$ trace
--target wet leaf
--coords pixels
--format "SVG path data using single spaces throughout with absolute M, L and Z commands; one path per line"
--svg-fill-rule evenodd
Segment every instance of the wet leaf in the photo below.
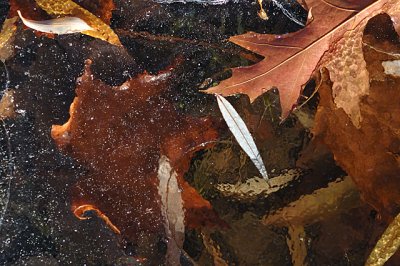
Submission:
M 264 179 L 268 180 L 268 175 L 264 164 L 253 138 L 250 133 L 246 125 L 240 116 L 231 104 L 223 97 L 217 94 L 216 96 L 219 108 L 225 121 L 227 124 L 230 130 L 241 147 L 246 153 L 250 158 L 259 171 L 261 175 Z
M 168 69 L 156 75 L 141 74 L 119 86 L 110 86 L 94 78 L 90 68 L 91 62 L 87 61 L 84 75 L 80 79 L 76 91 L 77 96 L 70 107 L 70 119 L 63 126 L 52 126 L 52 136 L 59 147 L 87 167 L 87 173 L 76 183 L 72 193 L 73 210 L 83 205 L 93 205 L 106 215 L 121 232 L 122 236 L 130 241 L 135 241 L 145 232 L 151 235 L 163 234 L 165 226 L 162 208 L 169 219 L 169 229 L 174 237 L 183 226 L 176 221 L 179 217 L 179 204 L 169 197 L 181 198 L 185 214 L 185 225 L 191 228 L 216 223 L 218 219 L 209 202 L 203 199 L 183 178 L 183 174 L 187 171 L 193 152 L 203 147 L 201 144 L 214 140 L 218 136 L 209 119 L 196 119 L 184 116 L 176 112 L 174 106 L 166 97 L 173 68 Z M 163 176 L 161 183 L 158 169 L 163 154 L 169 159 L 170 164 L 162 160 L 162 172 L 173 168 L 177 175 Z M 170 209 L 172 202 L 177 209 Z M 167 188 L 171 194 L 165 194 Z M 177 191 L 177 186 L 181 191 Z
M 48 33 L 63 34 L 78 33 L 92 29 L 87 23 L 79 18 L 75 17 L 65 17 L 54 19 L 41 21 L 37 21 L 26 19 L 23 17 L 20 11 L 18 11 L 18 15 L 26 26 L 33 29 L 43 32 Z
M 347 48 L 341 46 L 337 49 L 346 52 L 336 54 L 340 62 L 348 62 L 348 67 L 352 66 L 360 77 L 368 77 L 368 88 L 364 91 L 355 89 L 361 84 L 349 74 L 347 78 L 344 74 L 337 75 L 341 70 L 332 65 L 333 73 L 330 68 L 328 73 L 323 72 L 321 84 L 319 91 L 320 101 L 315 121 L 314 135 L 318 141 L 323 141 L 333 153 L 336 161 L 353 179 L 362 194 L 364 200 L 379 212 L 385 221 L 392 220 L 397 215 L 400 201 L 400 195 L 397 189 L 400 185 L 400 181 L 398 177 L 399 165 L 399 133 L 400 123 L 399 116 L 395 115 L 399 112 L 399 95 L 398 90 L 400 79 L 392 75 L 385 74 L 382 62 L 396 59 L 395 53 L 400 49 L 398 32 L 399 24 L 400 6 L 398 0 L 386 4 L 378 15 L 370 19 L 363 29 L 363 54 L 350 53 L 352 45 L 358 42 L 358 38 L 348 38 Z M 345 108 L 338 108 L 338 99 L 355 114 L 359 113 L 359 119 L 355 120 L 356 116 L 350 116 Z M 367 67 L 365 73 L 360 73 L 360 56 Z M 337 85 L 354 80 L 354 84 L 341 88 Z
M 14 96 L 14 91 L 9 89 L 4 91 L 2 97 L 0 101 L 0 120 L 2 120 L 6 118 L 13 118 L 15 115 Z
M 362 118 L 360 108 L 360 102 L 363 97 L 369 94 L 370 84 L 370 79 L 363 53 L 363 33 L 369 19 L 380 13 L 386 13 L 391 17 L 394 22 L 400 20 L 400 6 L 398 1 L 379 1 L 372 5 L 367 17 L 358 19 L 357 16 L 355 17 L 354 26 L 343 34 L 341 38 L 334 44 L 330 50 L 324 57 L 320 65 L 329 69 L 329 79 L 333 82 L 332 93 L 336 106 L 343 109 L 350 118 L 354 126 L 359 128 Z
M 263 219 L 263 222 L 267 225 L 300 225 L 305 226 L 327 218 L 327 217 L 335 215 L 336 212 L 356 207 L 359 203 L 359 194 L 357 191 L 355 186 L 350 177 L 346 177 L 344 180 L 330 183 L 327 188 L 322 188 L 315 191 L 309 195 L 303 195 L 300 199 L 277 211 L 273 214 L 266 215 Z
M 165 222 L 166 234 L 168 239 L 167 246 L 167 262 L 171 265 L 179 265 L 180 261 L 181 250 L 183 246 L 185 230 L 184 219 L 185 216 L 182 198 L 182 192 L 177 179 L 177 174 L 171 167 L 169 160 L 166 156 L 161 156 L 159 163 L 158 175 L 159 183 L 159 193 L 161 197 L 161 209 Z
M 83 8 L 71 0 L 36 0 L 36 3 L 44 10 L 49 14 L 60 15 L 69 15 L 80 18 L 85 21 L 88 25 L 95 30 L 89 30 L 82 32 L 87 35 L 107 41 L 112 44 L 117 45 L 121 45 L 118 37 L 111 28 L 100 19 L 93 14 L 87 10 Z
M 291 169 L 286 173 L 276 176 L 268 181 L 257 177 L 250 178 L 243 183 L 235 184 L 219 184 L 215 187 L 225 196 L 232 196 L 244 200 L 253 200 L 259 197 L 267 197 L 273 193 L 278 191 L 289 185 L 290 183 L 294 181 L 300 176 L 301 172 L 295 169 Z
M 379 240 L 376 244 L 367 261 L 365 265 L 368 266 L 380 266 L 384 265 L 395 252 L 399 249 L 400 245 L 400 213 L 394 219 L 387 228 Z
M 90 216 L 86 216 L 86 213 L 89 212 L 94 212 L 98 217 L 104 221 L 109 228 L 117 234 L 119 234 L 121 233 L 119 229 L 112 223 L 108 217 L 97 208 L 95 206 L 91 205 L 82 205 L 74 209 L 74 214 L 78 219 L 82 220 L 86 220 L 91 218 Z
M 251 66 L 232 69 L 232 77 L 221 82 L 218 86 L 208 89 L 207 93 L 217 93 L 225 96 L 240 93 L 247 94 L 252 102 L 261 94 L 275 87 L 279 90 L 282 109 L 282 118 L 286 118 L 296 103 L 302 87 L 309 79 L 315 69 L 323 54 L 328 50 L 330 46 L 343 36 L 345 32 L 354 28 L 363 20 L 380 11 L 383 5 L 394 1 L 380 0 L 359 12 L 355 17 L 347 19 L 355 14 L 355 8 L 359 9 L 374 1 L 329 1 L 309 0 L 305 2 L 312 12 L 312 19 L 305 28 L 297 32 L 284 35 L 273 35 L 252 33 L 231 37 L 230 41 L 265 57 L 263 61 Z
M 396 77 L 400 77 L 400 60 L 394 60 L 392 61 L 386 61 L 382 62 L 382 67 L 383 65 L 384 69 L 385 74 L 392 75 Z
M 100 1 L 79 1 L 85 7 L 83 7 L 71 0 L 63 1 L 65 0 L 11 0 L 11 6 L 9 16 L 14 16 L 17 14 L 17 10 L 21 10 L 21 12 L 25 18 L 37 20 L 46 20 L 50 18 L 43 12 L 41 12 L 42 8 L 47 14 L 59 16 L 70 16 L 78 18 L 86 22 L 91 28 L 91 29 L 83 31 L 82 33 L 108 42 L 115 45 L 121 45 L 118 37 L 109 26 L 111 15 L 114 5 L 112 0 Z
M 0 60 L 4 62 L 6 60 L 13 54 L 14 48 L 12 45 L 14 37 L 15 31 L 16 33 L 16 28 L 15 23 L 17 19 L 17 17 L 12 17 L 14 18 L 7 19 L 4 21 L 0 35 Z

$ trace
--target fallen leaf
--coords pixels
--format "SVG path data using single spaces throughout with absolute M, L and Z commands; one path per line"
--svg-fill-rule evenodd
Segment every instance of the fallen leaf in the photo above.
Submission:
M 9 16 L 16 16 L 19 9 L 26 19 L 41 20 L 48 20 L 49 18 L 45 13 L 41 11 L 42 9 L 50 15 L 63 16 L 70 16 L 79 18 L 86 22 L 92 29 L 83 31 L 82 33 L 108 42 L 112 44 L 120 46 L 121 44 L 118 37 L 108 25 L 110 23 L 111 13 L 114 8 L 113 0 L 97 1 L 88 1 L 82 0 L 78 2 L 83 5 L 81 6 L 71 0 L 22 0 L 11 0 L 10 3 L 11 7 L 9 12 Z
M 9 13 L 8 11 L 8 16 L 9 18 L 18 17 L 18 10 L 25 16 L 23 17 L 33 20 L 44 20 L 52 18 L 43 10 L 38 6 L 35 0 L 10 0 L 9 2 L 10 6 Z
M 90 36 L 104 40 L 112 44 L 117 45 L 121 45 L 118 37 L 111 28 L 100 19 L 93 14 L 87 10 L 83 8 L 71 0 L 36 0 L 36 3 L 44 10 L 49 14 L 60 15 L 69 15 L 80 18 L 85 21 L 88 25 L 95 30 L 91 30 L 83 31 L 82 33 Z
M 16 113 L 15 114 L 14 97 L 14 91 L 9 89 L 8 89 L 4 91 L 2 97 L 0 101 L 0 120 L 2 120 L 6 118 L 11 118 L 15 117 Z
M 0 60 L 4 62 L 6 60 L 13 54 L 14 48 L 12 45 L 17 27 L 16 28 L 15 23 L 17 19 L 17 17 L 12 17 L 14 18 L 7 19 L 4 21 L 0 35 Z
M 373 250 L 369 256 L 365 265 L 366 266 L 383 266 L 395 252 L 399 249 L 400 245 L 400 213 L 394 219 L 387 228 L 379 240 L 376 244 Z
M 181 253 L 183 246 L 185 232 L 184 217 L 184 208 L 182 198 L 182 192 L 179 186 L 176 173 L 170 164 L 169 159 L 165 156 L 160 156 L 158 173 L 159 185 L 159 189 L 158 189 L 161 199 L 161 209 L 164 219 L 166 234 L 168 239 L 167 244 L 167 253 L 166 257 L 168 265 L 179 265 Z
M 41 21 L 37 21 L 26 19 L 23 17 L 20 11 L 18 11 L 18 15 L 26 26 L 35 30 L 47 33 L 63 34 L 78 33 L 92 29 L 86 22 L 79 18 L 75 17 L 65 17 L 48 20 Z
M 390 75 L 392 75 L 396 77 L 400 77 L 400 60 L 395 60 L 391 61 L 386 61 L 382 62 L 382 67 L 383 65 L 384 69 L 385 74 Z
M 95 212 L 96 215 L 106 223 L 106 225 L 110 227 L 116 234 L 120 234 L 121 233 L 119 229 L 112 223 L 108 217 L 104 214 L 96 207 L 92 205 L 82 205 L 74 209 L 74 214 L 78 219 L 82 220 L 86 220 L 91 218 L 90 216 L 86 216 L 86 213 L 89 212 Z
M 71 105 L 70 118 L 63 126 L 53 126 L 51 134 L 58 147 L 69 154 L 87 168 L 86 174 L 77 182 L 72 192 L 73 211 L 83 205 L 93 205 L 106 215 L 121 232 L 122 236 L 130 241 L 135 241 L 143 234 L 163 234 L 165 227 L 162 212 L 163 204 L 159 189 L 166 190 L 163 175 L 163 183 L 159 182 L 160 159 L 164 170 L 169 167 L 175 171 L 176 185 L 180 188 L 185 216 L 185 226 L 191 228 L 219 223 L 218 217 L 212 209 L 211 204 L 200 196 L 183 178 L 183 174 L 188 170 L 193 153 L 205 145 L 201 145 L 217 139 L 218 135 L 211 120 L 190 118 L 178 113 L 167 97 L 172 68 L 156 75 L 142 74 L 127 81 L 122 85 L 112 87 L 93 77 L 90 68 L 91 62 L 87 61 L 84 73 L 80 79 L 76 91 L 77 96 Z M 164 155 L 169 159 L 169 164 L 162 160 Z M 167 217 L 173 218 L 172 213 L 166 212 Z M 171 219 L 169 229 L 175 228 Z M 176 234 L 181 227 L 177 223 Z M 179 215 L 177 208 L 174 212 Z M 168 187 L 172 192 L 173 187 Z
M 300 225 L 290 225 L 292 226 L 288 226 L 288 235 L 286 238 L 287 245 L 289 249 L 291 255 L 292 261 L 293 266 L 299 266 L 308 265 L 305 262 L 307 255 L 307 249 L 306 234 L 304 226 Z
M 282 109 L 282 119 L 286 118 L 296 103 L 302 87 L 309 79 L 315 69 L 323 54 L 329 49 L 330 45 L 336 41 L 348 30 L 352 29 L 365 18 L 370 17 L 373 12 L 379 12 L 383 5 L 391 1 L 383 0 L 378 1 L 364 9 L 351 19 L 347 19 L 355 14 L 355 10 L 367 6 L 373 0 L 355 1 L 332 1 L 306 0 L 305 2 L 312 12 L 312 19 L 305 28 L 297 32 L 283 35 L 258 34 L 252 32 L 229 38 L 232 42 L 265 57 L 261 62 L 248 67 L 240 67 L 232 70 L 232 77 L 223 81 L 217 86 L 206 90 L 207 93 L 216 93 L 226 96 L 239 93 L 247 94 L 252 101 L 265 92 L 276 86 L 279 90 Z
M 332 93 L 336 106 L 343 109 L 350 118 L 354 126 L 359 128 L 362 120 L 361 112 L 359 104 L 361 99 L 369 93 L 370 85 L 370 77 L 366 67 L 366 63 L 363 54 L 363 35 L 364 29 L 370 19 L 376 15 L 382 13 L 386 13 L 395 21 L 400 18 L 400 6 L 398 1 L 394 0 L 378 1 L 367 9 L 368 13 L 363 12 L 359 14 L 366 13 L 367 17 L 359 16 L 355 16 L 350 27 L 341 29 L 342 33 L 338 34 L 341 38 L 334 37 L 337 40 L 326 54 L 318 66 L 327 68 L 329 71 L 329 79 L 333 82 Z
M 224 119 L 228 126 L 238 143 L 241 147 L 246 153 L 257 168 L 264 179 L 268 180 L 268 175 L 264 164 L 260 154 L 254 141 L 246 125 L 240 116 L 231 104 L 223 97 L 217 94 L 216 96 L 219 108 Z
M 272 214 L 265 215 L 262 222 L 267 225 L 281 225 L 285 226 L 290 225 L 299 225 L 306 226 L 330 217 L 334 215 L 338 212 L 343 212 L 344 210 L 353 208 L 358 206 L 360 201 L 359 194 L 356 187 L 350 177 L 345 177 L 344 180 L 340 180 L 329 183 L 328 187 L 319 189 L 308 195 L 303 195 L 297 200 L 291 203 L 287 206 L 279 210 Z
M 353 117 L 349 116 L 343 108 L 338 108 L 337 103 L 334 97 L 338 94 L 336 82 L 331 82 L 331 73 L 322 72 L 319 93 L 320 98 L 313 131 L 316 141 L 324 142 L 332 152 L 338 165 L 352 177 L 366 202 L 378 211 L 383 220 L 391 220 L 398 212 L 400 204 L 400 195 L 397 189 L 400 185 L 400 180 L 398 176 L 400 161 L 399 150 L 400 120 L 398 114 L 400 110 L 399 104 L 400 99 L 398 89 L 400 85 L 400 78 L 385 74 L 381 62 L 396 59 L 389 50 L 374 49 L 374 45 L 392 47 L 394 51 L 400 49 L 399 36 L 395 30 L 397 25 L 392 24 L 394 18 L 398 21 L 400 13 L 400 6 L 398 1 L 392 1 L 384 6 L 393 8 L 381 10 L 384 12 L 370 19 L 364 30 L 364 40 L 362 57 L 366 64 L 369 81 L 369 87 L 364 96 L 360 97 L 365 91 L 354 91 L 353 98 L 348 99 L 349 106 L 354 105 L 350 101 L 355 101 L 360 112 L 361 119 L 357 127 L 353 122 Z M 338 53 L 344 60 L 352 64 L 354 58 L 361 56 L 350 53 L 351 49 L 345 49 L 348 55 Z
M 245 182 L 236 184 L 217 184 L 216 187 L 224 196 L 229 197 L 233 197 L 249 201 L 254 200 L 260 197 L 267 197 L 272 194 L 286 187 L 301 176 L 301 171 L 294 169 L 292 169 L 287 172 L 275 177 L 270 179 L 268 182 L 264 179 L 258 177 L 254 177 L 246 180 Z

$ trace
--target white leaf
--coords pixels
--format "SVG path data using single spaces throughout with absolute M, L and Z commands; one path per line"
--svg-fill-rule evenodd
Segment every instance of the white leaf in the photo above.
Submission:
M 168 265 L 180 265 L 180 256 L 184 240 L 184 214 L 183 203 L 181 194 L 181 190 L 178 185 L 177 174 L 172 168 L 168 159 L 166 156 L 160 156 L 158 174 L 159 184 L 158 191 L 161 198 L 162 205 L 161 206 L 161 211 L 165 221 L 165 227 L 166 235 L 168 239 L 166 256 Z
M 232 133 L 241 147 L 246 153 L 250 158 L 254 164 L 257 168 L 264 179 L 268 180 L 268 175 L 260 154 L 252 137 L 247 127 L 242 119 L 233 107 L 225 98 L 220 95 L 216 94 L 217 99 L 219 107 L 223 117 Z
M 384 70 L 385 74 L 390 75 L 397 77 L 400 77 L 400 60 L 395 60 L 393 61 L 383 61 L 382 64 L 383 68 L 384 66 Z
M 49 33 L 61 34 L 78 33 L 84 31 L 93 30 L 85 21 L 79 18 L 75 17 L 65 17 L 54 19 L 41 21 L 37 21 L 26 19 L 22 16 L 20 11 L 18 10 L 18 14 L 24 24 L 28 27 L 38 31 Z

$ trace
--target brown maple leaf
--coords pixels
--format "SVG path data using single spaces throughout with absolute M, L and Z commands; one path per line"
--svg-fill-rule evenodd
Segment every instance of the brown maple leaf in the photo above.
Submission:
M 282 111 L 282 118 L 286 118 L 298 99 L 302 86 L 306 83 L 317 66 L 322 56 L 336 40 L 342 37 L 345 32 L 354 28 L 361 21 L 381 9 L 384 4 L 391 1 L 381 0 L 369 5 L 373 0 L 348 1 L 336 0 L 323 1 L 318 0 L 305 0 L 306 5 L 310 8 L 311 19 L 305 28 L 297 32 L 283 35 L 258 34 L 252 32 L 230 38 L 231 41 L 266 58 L 253 66 L 236 68 L 232 70 L 232 77 L 221 82 L 218 86 L 208 89 L 206 93 L 218 93 L 226 96 L 238 93 L 247 94 L 253 102 L 258 96 L 274 87 L 279 89 Z M 355 16 L 356 12 L 366 6 L 365 8 Z
M 183 178 L 183 174 L 188 170 L 192 154 L 205 143 L 216 140 L 218 135 L 211 120 L 188 117 L 176 112 L 175 107 L 166 97 L 171 77 L 171 69 L 155 75 L 143 74 L 129 80 L 120 86 L 110 86 L 94 78 L 90 69 L 90 61 L 88 60 L 83 74 L 76 89 L 77 96 L 71 104 L 69 121 L 61 126 L 52 126 L 52 136 L 59 148 L 68 153 L 87 168 L 87 172 L 76 184 L 72 192 L 73 212 L 81 218 L 82 210 L 95 210 L 115 232 L 120 232 L 127 240 L 134 241 L 143 233 L 161 234 L 164 229 L 158 185 L 157 170 L 161 156 L 167 156 L 177 174 L 177 181 L 182 192 L 182 199 L 185 212 L 185 224 L 191 228 L 220 222 L 213 210 L 210 203 L 204 199 Z

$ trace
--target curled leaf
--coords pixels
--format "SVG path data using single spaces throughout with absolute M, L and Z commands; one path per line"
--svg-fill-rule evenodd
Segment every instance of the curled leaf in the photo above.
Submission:
M 92 29 L 86 22 L 79 18 L 75 17 L 66 17 L 53 19 L 49 20 L 39 21 L 30 20 L 23 17 L 20 11 L 18 10 L 18 14 L 22 21 L 26 26 L 35 30 L 48 33 L 63 34 L 77 33 L 85 31 L 92 30 Z
M 232 70 L 232 77 L 223 81 L 218 85 L 208 89 L 207 93 L 216 93 L 226 96 L 239 93 L 247 94 L 252 102 L 260 95 L 272 88 L 278 88 L 282 110 L 281 119 L 285 119 L 296 104 L 302 89 L 318 65 L 321 58 L 331 45 L 348 31 L 353 29 L 364 19 L 379 11 L 386 2 L 394 3 L 396 1 L 380 0 L 372 4 L 373 0 L 341 1 L 336 5 L 333 0 L 326 1 L 314 0 L 303 1 L 309 8 L 309 18 L 305 28 L 296 32 L 280 35 L 262 34 L 251 32 L 241 35 L 231 37 L 230 41 L 265 57 L 261 62 L 247 67 L 240 67 Z M 366 6 L 369 6 L 355 16 L 356 11 Z M 286 8 L 282 9 L 285 14 L 290 19 L 290 14 L 285 13 Z M 276 5 L 279 1 L 273 1 Z
M 81 19 L 85 21 L 92 29 L 86 30 L 81 33 L 91 36 L 95 38 L 101 39 L 115 45 L 121 45 L 118 37 L 110 27 L 98 17 L 74 2 L 70 0 L 36 0 L 37 5 L 49 14 L 58 15 L 70 15 Z
M 98 217 L 104 221 L 109 228 L 117 234 L 121 234 L 120 230 L 113 224 L 109 218 L 96 207 L 92 205 L 88 204 L 84 204 L 86 205 L 81 205 L 77 207 L 73 210 L 74 215 L 79 219 L 82 220 L 86 220 L 91 218 L 88 216 L 86 216 L 86 212 L 93 211 Z
M 268 175 L 260 154 L 252 137 L 246 125 L 242 119 L 234 108 L 225 98 L 220 95 L 216 94 L 216 96 L 221 113 L 228 126 L 230 130 L 241 147 L 246 153 L 250 158 L 254 164 L 257 168 L 264 179 L 268 180 Z

